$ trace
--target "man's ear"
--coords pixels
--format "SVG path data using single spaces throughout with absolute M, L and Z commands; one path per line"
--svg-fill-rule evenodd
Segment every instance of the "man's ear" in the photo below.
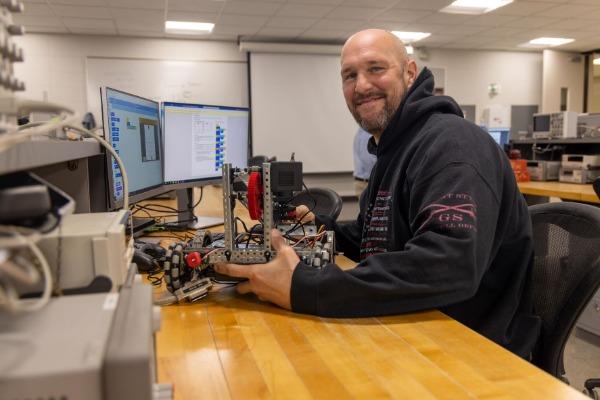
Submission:
M 416 62 L 412 59 L 408 59 L 405 71 L 405 75 L 406 83 L 408 87 L 412 86 L 417 77 L 417 66 Z

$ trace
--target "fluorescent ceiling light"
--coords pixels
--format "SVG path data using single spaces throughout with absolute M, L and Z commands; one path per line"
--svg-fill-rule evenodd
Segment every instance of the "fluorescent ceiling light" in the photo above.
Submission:
M 391 32 L 405 43 L 409 44 L 418 41 L 427 37 L 431 35 L 430 33 L 420 32 L 409 32 L 397 31 L 393 31 Z
M 545 37 L 541 37 L 529 41 L 529 42 L 519 45 L 521 47 L 531 47 L 538 48 L 549 47 L 553 47 L 562 45 L 573 42 L 576 39 L 568 38 L 559 38 Z
M 214 27 L 213 23 L 194 22 L 184 21 L 165 21 L 165 31 L 169 33 L 191 34 L 206 33 L 210 33 Z
M 596 65 L 600 65 L 600 58 L 597 58 L 593 59 L 593 64 Z
M 513 0 L 455 0 L 453 3 L 446 7 L 441 9 L 440 12 L 462 14 L 483 14 L 507 5 L 513 2 Z
M 412 55 L 414 53 L 414 49 L 412 45 L 409 45 L 405 46 L 407 53 L 407 54 Z M 598 60 L 600 61 L 600 57 Z

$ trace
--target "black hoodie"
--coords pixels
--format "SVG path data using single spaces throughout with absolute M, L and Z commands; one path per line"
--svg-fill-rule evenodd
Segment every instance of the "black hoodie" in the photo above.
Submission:
M 530 352 L 538 336 L 540 319 L 532 315 L 530 302 L 525 300 L 524 288 L 533 260 L 532 234 L 527 205 L 519 191 L 509 162 L 502 150 L 486 132 L 463 118 L 459 106 L 449 97 L 432 95 L 434 81 L 431 72 L 425 68 L 410 89 L 377 145 L 371 137 L 368 149 L 378 156 L 368 186 L 360 199 L 360 213 L 356 222 L 344 225 L 319 217 L 322 222 L 336 233 L 337 248 L 350 258 L 359 262 L 356 268 L 344 271 L 332 263 L 318 270 L 299 262 L 292 277 L 291 302 L 293 311 L 332 317 L 359 317 L 403 313 L 436 308 L 525 358 Z

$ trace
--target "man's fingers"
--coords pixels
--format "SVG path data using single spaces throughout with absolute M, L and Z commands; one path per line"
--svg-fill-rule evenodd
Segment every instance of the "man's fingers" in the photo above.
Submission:
M 285 240 L 281 234 L 278 229 L 273 229 L 271 232 L 271 240 L 272 246 L 274 250 L 279 251 L 286 245 Z
M 252 265 L 248 265 L 230 264 L 221 263 L 214 266 L 215 271 L 221 274 L 239 278 L 250 278 L 252 271 Z

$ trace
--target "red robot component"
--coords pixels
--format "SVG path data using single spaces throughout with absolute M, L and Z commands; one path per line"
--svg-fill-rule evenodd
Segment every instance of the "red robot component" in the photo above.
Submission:
M 202 258 L 199 252 L 190 252 L 192 253 L 188 253 L 185 257 L 185 259 L 187 266 L 193 269 L 201 265 L 202 263 Z
M 261 220 L 263 213 L 263 206 L 262 202 L 263 194 L 262 177 L 259 172 L 252 172 L 249 174 L 248 183 L 247 196 L 248 208 L 250 216 L 253 220 Z

